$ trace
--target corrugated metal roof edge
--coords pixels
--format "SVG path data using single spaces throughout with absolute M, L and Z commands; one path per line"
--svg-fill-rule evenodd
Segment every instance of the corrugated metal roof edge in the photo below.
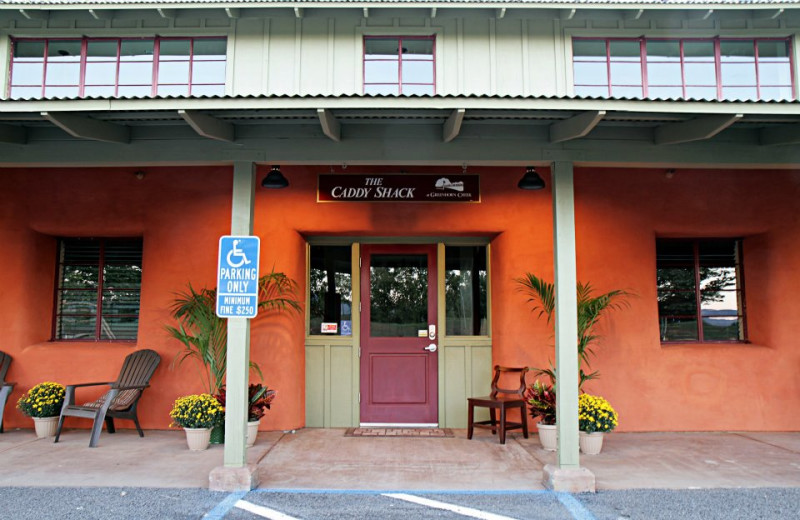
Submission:
M 609 5 L 625 5 L 633 7 L 662 8 L 690 6 L 700 8 L 704 6 L 739 7 L 756 6 L 800 6 L 800 0 L 577 0 L 573 1 L 557 0 L 511 0 L 486 2 L 478 0 L 298 0 L 172 0 L 162 2 L 155 0 L 0 0 L 0 9 L 7 8 L 16 9 L 30 7 L 55 6 L 68 7 L 72 6 L 84 8 L 91 6 L 157 6 L 161 8 L 178 7 L 182 8 L 219 6 L 224 7 L 305 7 L 309 6 L 348 7 L 384 7 L 416 5 L 427 7 L 441 7 L 474 6 L 492 8 L 524 5 L 530 7 L 564 8 L 586 6 Z
M 242 95 L 156 96 L 122 96 L 116 97 L 88 96 L 83 98 L 71 97 L 27 98 L 10 99 L 0 100 L 3 103 L 68 101 L 73 102 L 94 101 L 139 100 L 145 102 L 155 100 L 176 99 L 190 100 L 205 99 L 213 99 L 217 100 L 228 99 L 305 99 L 446 99 L 505 99 L 528 100 L 552 100 L 556 101 L 573 100 L 581 101 L 636 102 L 652 103 L 667 102 L 675 102 L 713 104 L 734 104 L 738 103 L 755 104 L 800 104 L 800 100 L 712 100 L 693 98 L 670 98 L 646 99 L 631 97 L 610 97 L 567 95 L 557 96 L 527 95 L 504 95 L 472 94 L 468 95 L 446 94 L 425 95 L 415 94 L 399 96 L 395 95 L 377 94 L 308 95 L 286 94 L 269 95 L 263 94 L 248 94 Z

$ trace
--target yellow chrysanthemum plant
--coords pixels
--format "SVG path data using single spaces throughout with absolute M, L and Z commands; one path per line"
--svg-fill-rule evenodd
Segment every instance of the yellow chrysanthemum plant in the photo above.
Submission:
M 609 432 L 615 429 L 618 424 L 618 414 L 611 406 L 608 401 L 601 397 L 588 394 L 581 394 L 579 397 L 579 429 L 587 433 L 602 432 Z
M 211 428 L 220 422 L 224 415 L 224 408 L 214 397 L 209 394 L 201 394 L 197 395 L 190 395 L 179 398 L 175 401 L 172 409 L 170 415 L 172 422 L 170 426 L 174 427 L 191 428 Z
M 64 401 L 65 393 L 65 387 L 59 383 L 46 381 L 39 384 L 33 387 L 18 400 L 17 407 L 22 413 L 30 417 L 41 418 L 59 416 Z

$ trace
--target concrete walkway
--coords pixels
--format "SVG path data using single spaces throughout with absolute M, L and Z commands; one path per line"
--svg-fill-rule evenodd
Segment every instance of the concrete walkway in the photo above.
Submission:
M 455 438 L 345 438 L 343 429 L 304 429 L 295 433 L 261 432 L 255 446 L 248 451 L 248 462 L 258 464 L 261 488 L 283 489 L 446 490 L 540 490 L 543 464 L 555 462 L 555 453 L 542 450 L 534 433 L 529 440 L 514 433 L 502 447 L 489 432 L 478 432 L 470 442 L 463 430 L 455 430 Z M 601 455 L 581 457 L 581 463 L 596 475 L 598 490 L 652 488 L 672 489 L 762 487 L 800 487 L 800 432 L 788 433 L 615 433 L 608 435 Z M 189 452 L 182 431 L 148 431 L 143 440 L 132 430 L 121 430 L 113 435 L 102 433 L 98 448 L 88 449 L 89 431 L 67 430 L 57 445 L 50 439 L 37 440 L 31 430 L 17 430 L 0 434 L 0 487 L 25 486 L 207 487 L 209 471 L 222 464 L 223 446 L 212 446 L 205 452 Z

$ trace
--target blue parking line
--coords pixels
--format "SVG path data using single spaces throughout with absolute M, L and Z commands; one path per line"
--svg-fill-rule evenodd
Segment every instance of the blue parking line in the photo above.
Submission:
M 587 508 L 570 493 L 560 492 L 553 492 L 561 503 L 569 512 L 575 520 L 596 520 L 596 518 Z
M 210 511 L 204 515 L 203 519 L 214 520 L 222 520 L 229 511 L 235 507 L 235 504 L 245 496 L 248 492 L 243 491 L 241 492 L 234 492 L 229 495 Z

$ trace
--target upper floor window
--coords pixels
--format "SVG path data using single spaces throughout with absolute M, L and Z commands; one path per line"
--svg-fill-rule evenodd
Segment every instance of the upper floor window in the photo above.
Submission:
M 75 238 L 61 240 L 59 244 L 58 272 L 55 315 L 53 334 L 54 340 L 133 340 L 137 339 L 142 267 L 142 239 L 95 239 Z
M 656 246 L 658 303 L 661 342 L 733 342 L 746 340 L 743 282 L 741 268 L 741 239 L 657 239 Z
M 382 94 L 399 95 L 422 94 L 431 95 L 435 93 L 435 60 L 434 51 L 435 41 L 434 36 L 404 36 L 400 37 L 366 36 L 364 40 L 364 94 Z
M 702 39 L 691 38 L 677 39 L 635 38 L 575 38 L 573 42 L 573 62 L 575 94 L 608 97 L 661 98 L 688 98 L 712 100 L 794 100 L 791 46 L 791 38 L 772 38 L 746 39 L 724 38 Z
M 110 97 L 172 95 L 222 95 L 225 90 L 226 38 L 87 38 L 71 39 L 17 39 L 13 41 L 9 93 L 10 98 L 81 97 L 94 96 Z

